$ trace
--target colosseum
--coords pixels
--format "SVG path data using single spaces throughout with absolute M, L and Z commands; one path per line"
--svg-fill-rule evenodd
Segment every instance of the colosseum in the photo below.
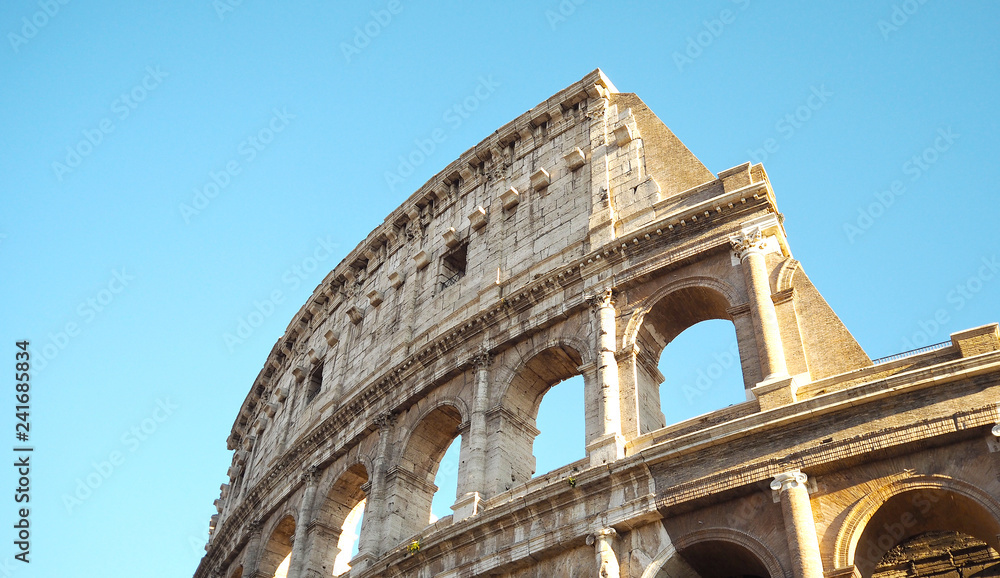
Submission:
M 692 577 L 843 578 L 1000 575 L 1000 334 L 996 323 L 955 333 L 946 342 L 882 359 L 870 360 L 792 255 L 765 168 L 748 163 L 712 174 L 636 95 L 619 92 L 598 69 L 512 121 L 450 163 L 399 206 L 325 277 L 276 342 L 237 415 L 227 443 L 233 457 L 196 578 L 457 577 Z M 667 424 L 660 406 L 658 361 L 663 350 L 685 329 L 704 320 L 729 320 L 735 329 L 746 401 L 683 422 Z M 537 475 L 533 452 L 539 403 L 554 383 L 583 376 L 586 458 Z M 460 439 L 458 487 L 451 515 L 430 522 L 439 460 L 455 439 Z M 344 527 L 363 515 L 356 555 L 343 545 Z

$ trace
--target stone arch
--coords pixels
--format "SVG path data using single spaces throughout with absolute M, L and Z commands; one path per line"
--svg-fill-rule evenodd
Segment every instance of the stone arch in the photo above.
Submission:
M 465 400 L 459 397 L 445 397 L 435 401 L 427 407 L 423 408 L 412 420 L 407 420 L 410 427 L 404 426 L 400 427 L 398 444 L 404 453 L 414 434 L 419 428 L 422 423 L 438 410 L 442 408 L 450 408 L 457 412 L 458 423 L 461 424 L 465 423 L 469 420 L 470 412 L 468 405 Z M 403 453 L 399 455 L 402 457 Z
M 575 334 L 573 335 L 559 335 L 537 341 L 532 340 L 526 351 L 518 351 L 517 347 L 513 348 L 506 353 L 507 357 L 517 356 L 516 363 L 506 363 L 498 365 L 494 371 L 493 382 L 498 386 L 490 396 L 493 408 L 499 407 L 507 395 L 512 383 L 520 373 L 524 372 L 530 362 L 539 355 L 549 350 L 558 349 L 571 349 L 580 360 L 580 365 L 586 365 L 595 362 L 593 346 L 584 335 Z
M 392 547 L 400 541 L 423 530 L 430 522 L 432 500 L 438 488 L 434 482 L 440 461 L 453 440 L 461 434 L 460 428 L 466 420 L 467 410 L 463 402 L 453 399 L 440 400 L 422 411 L 413 421 L 413 425 L 404 430 L 396 463 L 388 469 L 386 482 L 391 489 L 386 505 L 386 547 Z
M 557 383 L 581 373 L 580 367 L 592 362 L 593 356 L 591 349 L 579 338 L 555 338 L 535 345 L 525 355 L 521 355 L 517 364 L 504 375 L 495 407 L 503 407 L 510 411 L 515 411 L 520 417 L 534 419 L 542 397 L 547 390 Z
M 800 262 L 790 258 L 783 261 L 777 271 L 776 293 L 792 288 L 795 274 L 800 268 Z
M 742 571 L 722 575 L 750 575 L 766 573 L 768 578 L 784 578 L 786 573 L 778 557 L 756 538 L 747 533 L 732 529 L 717 527 L 699 530 L 689 533 L 667 545 L 653 560 L 642 573 L 641 578 L 657 578 L 662 569 L 674 563 L 686 568 L 696 567 L 707 552 L 725 551 L 727 555 L 719 558 L 725 558 L 728 564 L 746 564 L 738 569 Z M 694 559 L 693 564 L 684 558 L 685 551 Z M 748 567 L 752 572 L 747 572 Z
M 569 378 L 583 374 L 585 390 L 593 386 L 593 358 L 593 347 L 578 335 L 554 337 L 535 341 L 523 353 L 519 351 L 504 353 L 508 360 L 516 354 L 516 363 L 509 363 L 497 377 L 498 389 L 494 404 L 487 414 L 488 445 L 486 458 L 488 495 L 504 492 L 517 484 L 529 481 L 535 472 L 534 441 L 539 432 L 535 425 L 538 411 L 542 398 L 551 387 Z M 586 443 L 598 436 L 596 422 L 587 424 Z M 596 404 L 595 396 L 585 396 L 587 415 L 596 414 L 596 409 L 587 404 Z
M 760 381 L 760 367 L 758 350 L 749 308 L 738 289 L 721 279 L 707 276 L 689 276 L 664 285 L 640 302 L 627 321 L 620 341 L 622 348 L 617 356 L 623 393 L 623 432 L 629 438 L 666 426 L 660 403 L 659 386 L 665 380 L 658 367 L 663 351 L 681 333 L 701 322 L 716 319 L 733 323 L 739 360 L 734 353 L 727 351 L 720 353 L 734 364 L 738 363 L 742 372 L 744 389 L 748 389 Z
M 295 532 L 296 520 L 291 513 L 275 516 L 268 531 L 261 534 L 268 537 L 262 541 L 257 568 L 257 574 L 269 577 L 273 576 L 279 566 L 292 551 L 292 543 Z
M 649 314 L 664 299 L 677 292 L 692 289 L 703 289 L 712 291 L 719 295 L 725 303 L 723 310 L 718 317 L 705 317 L 699 321 L 716 318 L 721 319 L 732 319 L 731 315 L 725 312 L 725 308 L 732 308 L 746 301 L 733 286 L 715 277 L 701 276 L 690 276 L 670 283 L 660 288 L 643 300 L 642 305 L 635 309 L 628 322 L 621 338 L 621 345 L 624 350 L 637 344 L 639 334 Z
M 340 470 L 336 476 L 331 476 L 323 491 L 317 493 L 320 501 L 313 520 L 332 530 L 336 530 L 338 534 L 351 510 L 362 500 L 366 497 L 364 488 L 370 480 L 370 470 L 365 463 L 359 461 Z
M 358 460 L 340 468 L 328 468 L 329 474 L 317 494 L 315 512 L 309 524 L 308 533 L 309 552 L 306 567 L 307 572 L 313 570 L 324 576 L 332 575 L 336 568 L 337 559 L 341 552 L 343 530 L 351 513 L 366 498 L 370 480 L 370 462 L 366 460 Z
M 996 550 L 1000 550 L 1000 502 L 986 492 L 967 482 L 942 475 L 925 475 L 894 481 L 866 494 L 848 510 L 836 535 L 833 564 L 836 569 L 855 565 L 863 576 L 868 578 L 887 549 L 926 531 L 941 530 L 952 530 L 973 536 L 989 545 Z

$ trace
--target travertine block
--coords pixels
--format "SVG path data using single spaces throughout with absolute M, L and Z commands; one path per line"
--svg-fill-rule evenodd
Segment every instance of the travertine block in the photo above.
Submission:
M 550 175 L 544 168 L 540 168 L 530 176 L 530 181 L 532 189 L 538 191 L 546 189 L 550 183 Z

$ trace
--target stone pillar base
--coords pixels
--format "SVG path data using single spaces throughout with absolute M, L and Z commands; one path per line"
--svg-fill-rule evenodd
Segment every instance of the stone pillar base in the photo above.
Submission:
M 795 376 L 782 375 L 767 378 L 750 389 L 751 393 L 759 400 L 761 411 L 765 411 L 779 407 L 789 405 L 797 401 L 796 392 L 799 386 L 799 381 Z
M 359 551 L 358 555 L 351 559 L 349 563 L 352 573 L 358 573 L 362 572 L 370 566 L 374 562 L 376 557 L 371 552 Z
M 861 574 L 854 565 L 851 565 L 846 567 L 827 571 L 824 574 L 825 578 L 862 578 Z
M 586 450 L 589 456 L 591 466 L 595 466 L 613 462 L 623 458 L 625 454 L 624 450 L 625 440 L 621 434 L 617 433 L 611 433 L 597 438 L 586 446 Z
M 451 508 L 454 512 L 453 517 L 453 522 L 457 522 L 468 518 L 477 514 L 480 510 L 479 504 L 481 500 L 479 492 L 470 492 L 459 498 Z

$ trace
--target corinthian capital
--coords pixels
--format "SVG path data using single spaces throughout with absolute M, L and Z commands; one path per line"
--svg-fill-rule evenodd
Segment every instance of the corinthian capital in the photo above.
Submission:
M 478 370 L 488 369 L 493 360 L 493 356 L 484 348 L 472 357 L 472 365 Z
M 808 477 L 803 473 L 797 470 L 781 473 L 776 475 L 770 485 L 771 489 L 780 493 L 784 492 L 792 488 L 805 487 Z
M 615 305 L 613 289 L 608 288 L 588 297 L 587 299 L 592 309 L 596 310 L 603 307 L 612 307 Z
M 303 482 L 307 484 L 315 484 L 319 479 L 320 475 L 319 468 L 315 465 L 311 465 L 303 471 L 301 477 Z
M 731 236 L 729 240 L 733 251 L 738 259 L 742 261 L 751 254 L 756 253 L 763 253 L 766 245 L 766 239 L 762 232 L 761 228 L 758 226 L 750 230 Z
M 396 421 L 396 415 L 390 412 L 388 412 L 379 416 L 375 419 L 375 423 L 380 430 L 384 431 L 391 428 L 395 425 Z

